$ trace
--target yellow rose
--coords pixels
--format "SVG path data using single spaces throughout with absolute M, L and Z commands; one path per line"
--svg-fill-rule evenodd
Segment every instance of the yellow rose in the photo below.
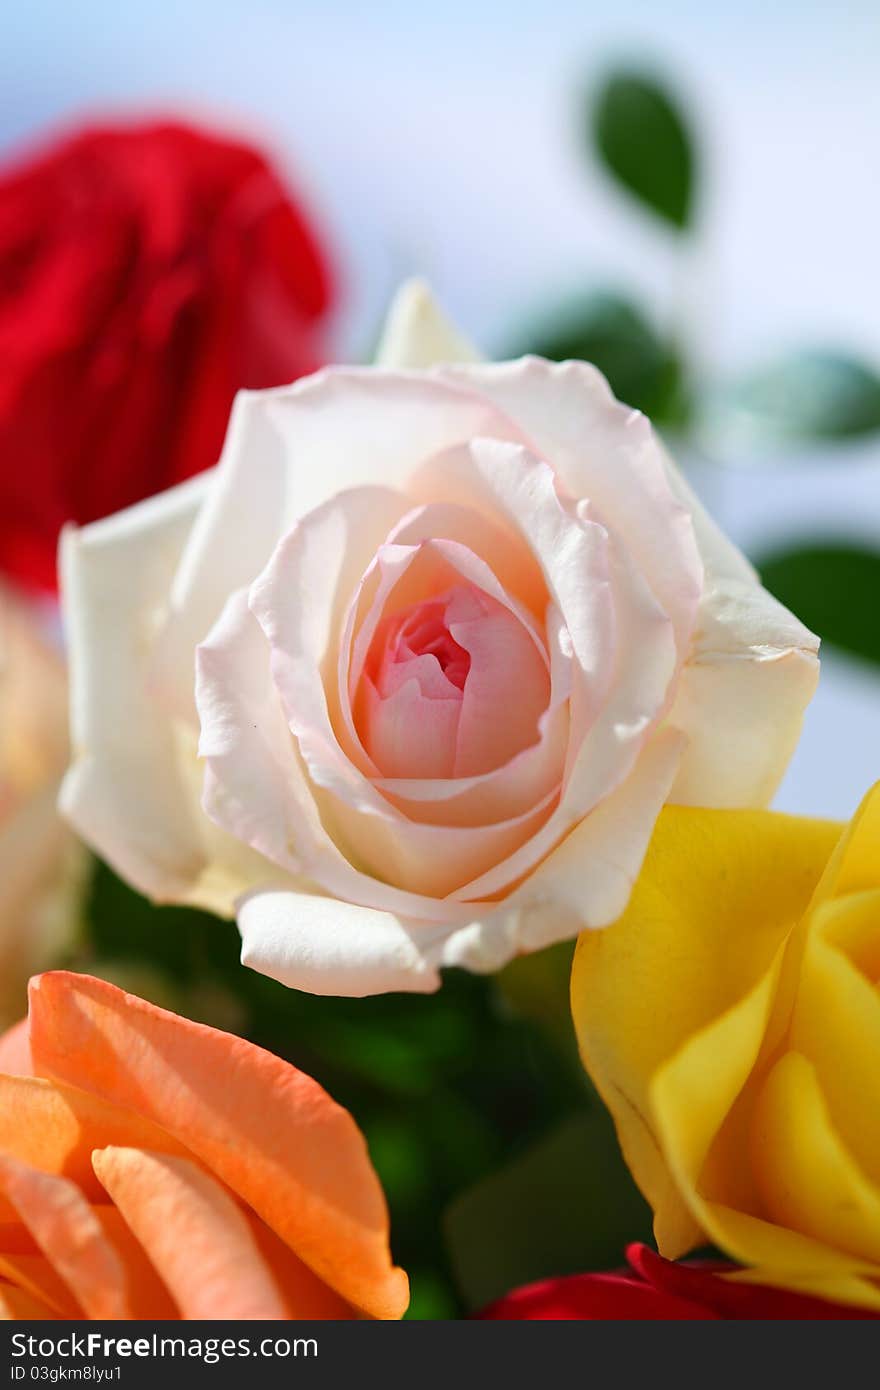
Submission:
M 655 1233 L 661 1253 L 674 1258 L 708 1241 L 748 1268 L 734 1278 L 788 1288 L 880 1311 L 880 783 L 848 826 L 763 812 L 668 808 L 663 812 L 643 872 L 624 916 L 604 932 L 581 935 L 572 975 L 572 1005 L 582 1056 L 615 1120 L 624 1155 L 655 1214 Z

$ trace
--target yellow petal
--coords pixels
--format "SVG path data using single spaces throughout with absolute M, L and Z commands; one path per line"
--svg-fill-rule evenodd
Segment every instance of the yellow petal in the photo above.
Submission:
M 745 1269 L 725 1276 L 732 1281 L 788 1290 L 825 1299 L 830 1302 L 880 1312 L 880 1286 L 870 1279 L 846 1272 L 818 1275 L 813 1271 L 802 1273 L 788 1269 L 781 1271 L 762 1269 Z
M 784 965 L 768 1039 L 767 1051 L 781 1044 L 789 1028 L 796 998 L 801 986 L 804 951 L 814 930 L 817 910 L 824 904 L 849 894 L 876 889 L 878 885 L 878 865 L 880 861 L 880 782 L 866 796 L 849 824 L 844 827 L 815 892 L 811 911 L 805 914 L 792 938 Z
M 877 888 L 880 877 L 880 781 L 866 795 L 843 835 L 829 863 L 819 889 L 819 897 L 826 898 Z
M 572 975 L 572 1009 L 583 1059 L 614 1117 L 624 1154 L 643 1192 L 652 1204 L 665 1248 L 678 1254 L 699 1239 L 691 1194 L 682 1192 L 663 1154 L 650 1088 L 657 1073 L 688 1041 L 758 989 L 760 996 L 743 1025 L 751 1038 L 764 1015 L 781 946 L 807 906 L 842 830 L 838 824 L 762 812 L 668 807 L 661 814 L 645 863 L 624 917 L 604 931 L 583 933 L 579 939 Z M 728 1084 L 739 1074 L 734 1066 Z
M 872 1180 L 880 1184 L 880 993 L 875 985 L 880 975 L 880 890 L 852 894 L 824 903 L 814 911 L 805 947 L 789 1032 L 789 1046 L 810 1059 L 834 1128 L 857 1162 Z
M 880 1191 L 867 1179 L 835 1132 L 813 1066 L 799 1053 L 789 1052 L 782 1056 L 767 1076 L 757 1100 L 753 1118 L 752 1161 L 769 1216 L 783 1226 L 790 1227 L 858 1258 L 880 1265 Z
M 729 1160 L 731 1143 L 718 1143 L 716 1162 L 709 1162 L 713 1147 L 728 1122 L 737 1125 L 736 1107 L 760 1055 L 773 1003 L 784 947 L 782 942 L 768 968 L 748 994 L 706 1028 L 695 1034 L 656 1074 L 649 1088 L 649 1111 L 659 1143 L 678 1188 L 700 1228 L 715 1242 L 736 1253 L 713 1220 L 712 1211 L 703 1198 L 738 1206 L 743 1199 L 741 1172 L 747 1164 Z M 660 1211 L 655 1212 L 655 1232 L 661 1253 L 672 1259 L 685 1252 L 673 1243 Z

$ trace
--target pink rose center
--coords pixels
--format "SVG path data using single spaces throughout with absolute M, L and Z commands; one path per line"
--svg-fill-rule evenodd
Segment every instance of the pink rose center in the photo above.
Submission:
M 463 692 L 471 664 L 470 654 L 455 640 L 448 626 L 449 595 L 439 599 L 418 603 L 391 622 L 393 630 L 388 636 L 383 654 L 382 671 L 387 674 L 389 662 L 395 666 L 407 665 L 423 656 L 432 656 L 436 661 L 448 683 Z
M 545 656 L 531 633 L 515 613 L 474 585 L 464 583 L 391 614 L 379 625 L 366 661 L 356 720 L 364 747 L 383 776 L 394 778 L 446 778 L 478 776 L 501 765 L 538 739 L 538 720 L 549 700 L 549 675 Z

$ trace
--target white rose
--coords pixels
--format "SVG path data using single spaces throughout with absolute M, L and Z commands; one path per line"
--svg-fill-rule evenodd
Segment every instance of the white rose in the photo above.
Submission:
M 751 567 L 705 515 L 642 416 L 615 401 L 599 372 L 580 362 L 478 363 L 417 284 L 398 296 L 375 368 L 325 370 L 288 388 L 239 395 L 220 464 L 213 472 L 109 520 L 66 534 L 62 571 L 73 669 L 74 764 L 64 786 L 63 807 L 80 832 L 122 874 L 155 899 L 200 904 L 239 919 L 245 963 L 296 988 L 342 994 L 435 989 L 444 964 L 491 971 L 513 955 L 615 920 L 625 906 L 658 813 L 665 800 L 728 807 L 766 804 L 786 766 L 817 678 L 816 638 L 762 589 Z

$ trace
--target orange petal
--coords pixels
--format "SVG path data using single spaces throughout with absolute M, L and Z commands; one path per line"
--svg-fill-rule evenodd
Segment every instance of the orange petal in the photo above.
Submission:
M 28 1021 L 26 1017 L 12 1026 L 0 1037 L 0 1073 L 28 1076 L 32 1074 L 32 1066 L 30 1049 Z
M 254 1213 L 245 1209 L 255 1241 L 281 1292 L 287 1309 L 286 1316 L 293 1320 L 350 1320 L 355 1316 L 352 1307 L 337 1293 L 326 1284 Z
M 135 1114 L 87 1092 L 42 1078 L 0 1075 L 0 1152 L 38 1169 L 70 1178 L 88 1198 L 103 1200 L 104 1194 L 93 1173 L 91 1155 L 93 1148 L 110 1144 L 128 1144 L 181 1153 L 182 1147 L 155 1125 Z
M 15 1286 L 0 1283 L 0 1320 L 21 1320 L 25 1321 L 38 1320 L 57 1320 L 56 1312 L 35 1296 Z
M 144 1115 L 180 1140 L 232 1189 L 327 1283 L 350 1303 L 373 1317 L 400 1318 L 408 1302 L 408 1280 L 389 1260 L 387 1208 L 361 1134 L 350 1115 L 304 1073 L 246 1041 L 178 1017 L 92 977 L 52 971 L 31 981 L 31 1047 L 37 1072 L 63 1078 Z
M 101 1230 L 123 1265 L 126 1296 L 132 1319 L 175 1320 L 181 1315 L 170 1294 L 119 1212 L 109 1205 L 93 1206 L 91 1210 Z M 0 1223 L 0 1280 L 4 1277 L 38 1295 L 62 1316 L 83 1317 L 81 1309 L 43 1255 L 27 1228 L 20 1223 Z M 106 1200 L 104 1188 L 99 1189 Z M 71 1304 L 76 1311 L 68 1311 Z
M 9 1280 L 15 1287 L 38 1299 L 52 1309 L 55 1317 L 78 1319 L 82 1318 L 82 1309 L 64 1281 L 60 1277 L 46 1258 L 38 1254 L 0 1254 L 0 1278 Z
M 14 1209 L 10 1205 L 9 1209 L 11 1220 L 0 1220 L 0 1251 L 4 1254 L 26 1254 L 31 1255 L 39 1253 L 39 1248 L 33 1238 L 14 1213 Z
M 126 1148 L 106 1148 L 94 1154 L 95 1172 L 181 1307 L 182 1317 L 189 1320 L 280 1320 L 288 1316 L 282 1297 L 257 1247 L 245 1217 L 233 1198 L 208 1174 L 190 1160 Z
M 78 1300 L 87 1316 L 94 1319 L 127 1319 L 132 1315 L 125 1296 L 125 1270 L 116 1253 L 105 1237 L 92 1209 L 75 1184 L 67 1179 L 40 1172 L 16 1160 L 2 1155 L 0 1159 L 0 1187 L 14 1206 L 46 1257 Z
M 122 1215 L 114 1206 L 93 1206 L 94 1214 L 105 1236 L 116 1252 L 125 1268 L 127 1299 L 131 1309 L 131 1316 L 137 1320 L 179 1320 L 181 1313 L 170 1292 Z

